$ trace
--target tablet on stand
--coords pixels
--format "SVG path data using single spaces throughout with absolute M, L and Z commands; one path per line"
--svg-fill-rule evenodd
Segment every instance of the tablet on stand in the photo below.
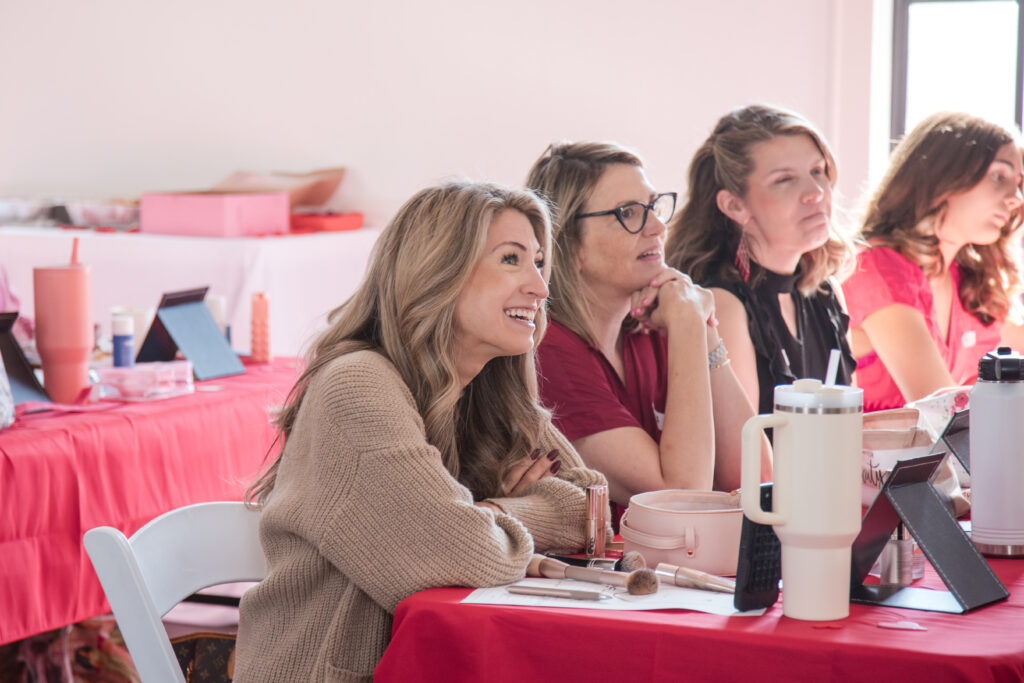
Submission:
M 202 380 L 244 373 L 244 367 L 215 322 L 204 301 L 208 286 L 196 289 L 165 293 L 162 297 L 152 324 L 138 352 L 136 362 L 167 361 L 174 360 L 176 352 L 180 349 L 185 358 L 192 363 L 195 380 Z

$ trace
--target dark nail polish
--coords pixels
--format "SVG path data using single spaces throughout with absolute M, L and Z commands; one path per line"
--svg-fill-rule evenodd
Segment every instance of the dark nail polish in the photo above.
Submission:
M 548 459 L 553 461 L 557 458 L 559 454 L 559 450 L 555 449 L 548 453 L 547 457 Z
M 561 461 L 555 461 L 551 467 L 550 466 L 550 471 L 552 474 L 556 474 L 559 470 L 561 465 Z
M 541 454 L 541 450 L 540 449 L 536 449 L 531 453 L 530 458 L 532 460 L 537 460 Z

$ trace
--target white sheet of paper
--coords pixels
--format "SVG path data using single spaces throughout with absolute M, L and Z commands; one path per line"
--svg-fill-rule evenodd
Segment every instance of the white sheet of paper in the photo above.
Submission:
M 513 594 L 508 592 L 507 585 L 476 589 L 461 602 L 473 604 L 513 605 L 543 607 L 561 607 L 604 610 L 629 610 L 687 609 L 725 616 L 761 616 L 765 609 L 738 612 L 734 607 L 732 594 L 685 588 L 661 584 L 657 593 L 640 596 L 628 594 L 625 589 L 566 579 L 562 580 L 531 577 L 511 585 L 601 590 L 611 597 L 597 601 Z

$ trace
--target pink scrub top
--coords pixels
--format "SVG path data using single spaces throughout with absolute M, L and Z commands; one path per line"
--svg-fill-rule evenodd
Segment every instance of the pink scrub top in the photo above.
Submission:
M 994 323 L 986 325 L 965 310 L 958 296 L 952 297 L 948 337 L 942 337 L 935 318 L 932 291 L 924 271 L 910 260 L 888 247 L 871 247 L 858 254 L 856 271 L 842 284 L 852 329 L 859 327 L 869 315 L 891 304 L 904 304 L 920 312 L 924 317 L 928 329 L 955 382 L 959 384 L 972 384 L 978 376 L 978 361 L 988 352 L 998 347 L 1001 336 L 1001 325 Z M 858 359 L 856 374 L 857 385 L 864 390 L 864 411 L 871 411 L 902 407 L 906 401 L 877 353 L 873 351 Z M 954 293 L 958 290 L 960 275 L 957 263 L 950 266 Z

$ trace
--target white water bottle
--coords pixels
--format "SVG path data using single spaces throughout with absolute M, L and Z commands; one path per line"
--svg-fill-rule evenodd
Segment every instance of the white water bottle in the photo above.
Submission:
M 1007 347 L 1001 347 L 982 358 L 979 363 L 979 377 L 970 394 L 970 459 L 972 539 L 979 551 L 987 555 L 1002 556 L 1024 556 L 1024 424 L 1024 358 Z
M 791 385 L 777 385 L 774 390 L 774 413 L 750 417 L 742 429 L 741 500 L 744 514 L 754 522 L 772 525 L 781 544 L 781 569 L 783 585 L 783 614 L 790 618 L 820 621 L 847 618 L 849 611 L 852 542 L 861 530 L 862 389 L 838 385 L 825 387 L 818 379 L 798 379 Z M 765 511 L 760 506 L 759 490 L 761 439 L 762 429 L 774 428 L 774 465 L 773 510 Z

